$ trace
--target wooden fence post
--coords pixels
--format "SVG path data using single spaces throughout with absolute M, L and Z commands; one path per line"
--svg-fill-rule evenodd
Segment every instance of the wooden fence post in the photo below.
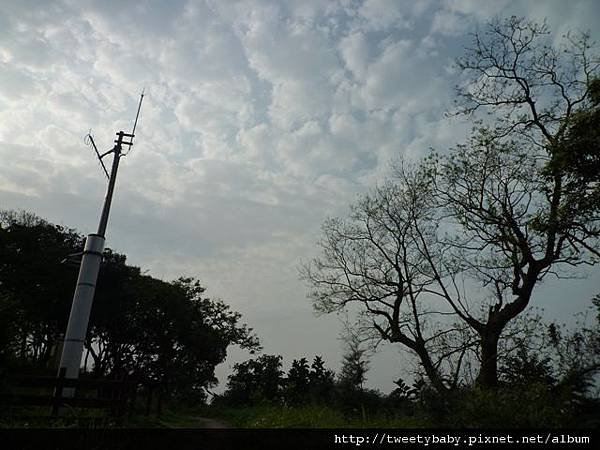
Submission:
M 62 395 L 64 386 L 64 382 L 66 374 L 66 369 L 67 368 L 63 367 L 59 369 L 59 373 L 56 381 L 53 398 L 52 399 L 52 416 L 57 416 L 59 412 L 59 408 L 62 403 Z
M 157 412 L 157 417 L 160 417 L 162 415 L 163 403 L 163 391 L 162 386 L 159 385 L 158 387 Z
M 138 380 L 137 379 L 132 383 L 135 383 L 129 386 L 130 392 L 129 398 L 129 402 L 128 417 L 132 417 L 133 414 L 136 407 L 137 397 L 138 384 Z
M 152 400 L 153 395 L 154 387 L 152 384 L 148 383 L 146 384 L 147 388 L 146 408 L 146 412 L 145 415 L 150 417 Z

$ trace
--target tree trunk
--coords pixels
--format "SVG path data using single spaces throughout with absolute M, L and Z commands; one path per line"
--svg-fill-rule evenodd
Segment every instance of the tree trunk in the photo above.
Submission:
M 441 394 L 448 392 L 448 388 L 445 384 L 439 372 L 431 360 L 427 351 L 424 344 L 417 343 L 414 350 L 418 355 L 420 359 L 426 374 L 436 391 Z
M 390 342 L 395 342 L 400 343 L 409 348 L 417 354 L 424 369 L 427 377 L 436 391 L 441 394 L 447 393 L 449 391 L 449 387 L 445 383 L 438 369 L 434 364 L 425 345 L 425 341 L 421 338 L 417 338 L 413 340 L 409 338 L 399 331 L 399 330 L 396 326 L 396 332 Z
M 506 325 L 526 308 L 528 304 L 540 270 L 539 267 L 534 266 L 529 270 L 526 278 L 520 291 L 517 299 L 501 308 L 499 304 L 490 308 L 487 323 L 478 329 L 481 345 L 481 363 L 480 372 L 477 379 L 477 383 L 481 386 L 488 388 L 495 388 L 498 384 L 498 343 L 502 332 Z
M 498 383 L 498 369 L 497 365 L 498 359 L 498 343 L 501 330 L 496 330 L 495 327 L 491 330 L 487 329 L 481 334 L 481 365 L 479 374 L 476 382 L 481 386 L 487 388 L 495 388 Z

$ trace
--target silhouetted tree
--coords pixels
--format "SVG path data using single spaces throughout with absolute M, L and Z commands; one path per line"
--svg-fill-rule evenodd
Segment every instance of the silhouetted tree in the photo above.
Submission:
M 427 175 L 422 168 L 403 167 L 396 182 L 391 181 L 372 190 L 353 205 L 348 219 L 332 218 L 323 224 L 323 237 L 320 242 L 321 256 L 303 267 L 302 275 L 312 288 L 309 294 L 317 312 L 328 313 L 342 310 L 355 303 L 362 306 L 360 325 L 361 331 L 376 339 L 400 344 L 416 355 L 430 380 L 439 391 L 446 391 L 457 382 L 464 354 L 475 345 L 465 323 L 441 322 L 435 318 L 445 317 L 449 310 L 433 302 L 431 298 L 439 292 L 438 282 L 439 270 L 445 277 L 448 271 L 435 265 L 440 259 L 439 241 L 435 221 L 435 204 L 431 187 L 425 180 Z M 430 269 L 431 262 L 437 270 L 437 274 Z
M 304 357 L 298 360 L 293 360 L 292 365 L 287 375 L 285 382 L 285 397 L 287 402 L 293 404 L 307 403 L 310 399 L 309 395 L 310 377 L 310 371 L 307 359 Z
M 355 202 L 348 219 L 329 219 L 324 223 L 320 257 L 304 267 L 302 274 L 312 288 L 310 295 L 318 312 L 330 313 L 357 304 L 362 307 L 362 321 L 374 338 L 398 343 L 416 354 L 432 385 L 440 392 L 456 388 L 467 360 L 479 362 L 478 382 L 485 387 L 498 384 L 498 345 L 504 331 L 529 305 L 536 286 L 550 273 L 560 276 L 569 267 L 597 263 L 600 223 L 597 142 L 584 137 L 598 132 L 588 128 L 596 123 L 595 79 L 600 63 L 590 52 L 589 35 L 567 36 L 563 52 L 549 44 L 547 26 L 514 18 L 492 21 L 485 31 L 474 34 L 473 45 L 459 62 L 468 80 L 459 87 L 459 113 L 469 114 L 485 109 L 495 114 L 492 125 L 479 124 L 466 144 L 457 146 L 444 155 L 433 154 L 415 167 L 398 164 L 391 180 Z
M 315 357 L 311 365 L 311 369 L 309 375 L 310 392 L 313 402 L 326 402 L 331 399 L 334 387 L 335 373 L 331 370 L 326 368 L 324 361 L 321 356 L 315 356 Z
M 106 248 L 102 263 L 85 346 L 85 366 L 90 367 L 96 376 L 109 377 L 131 376 L 160 383 L 167 397 L 190 400 L 205 400 L 204 389 L 216 383 L 214 367 L 226 359 L 227 347 L 237 345 L 252 352 L 261 348 L 251 328 L 241 323 L 241 315 L 220 300 L 212 300 L 204 296 L 205 288 L 194 278 L 182 278 L 173 282 L 165 282 L 140 273 L 139 268 L 127 265 L 125 256 Z M 51 349 L 65 330 L 78 268 L 59 263 L 68 255 L 81 250 L 83 238 L 74 231 L 48 223 L 32 214 L 6 211 L 0 216 L 0 357 L 11 368 L 28 367 L 43 369 L 49 365 Z
M 278 355 L 262 355 L 257 358 L 248 360 L 244 362 L 235 364 L 232 372 L 228 378 L 227 388 L 222 397 L 222 401 L 227 404 L 234 405 L 250 405 L 259 404 L 263 402 L 278 403 L 281 399 L 282 391 L 285 381 L 283 377 L 284 373 L 282 369 L 282 357 Z
M 22 366 L 31 366 L 44 367 L 50 363 L 51 350 L 57 339 L 65 330 L 77 273 L 75 268 L 60 263 L 67 255 L 81 250 L 83 241 L 74 230 L 51 224 L 31 213 L 8 211 L 0 211 L 0 293 L 6 300 L 4 313 L 10 323 L 11 334 L 7 338 L 8 351 L 15 357 L 14 362 Z
M 600 254 L 597 249 L 600 228 L 597 174 L 599 169 L 598 146 L 585 138 L 583 143 L 576 137 L 594 133 L 594 120 L 587 120 L 596 102 L 594 78 L 598 76 L 600 58 L 592 53 L 589 34 L 567 34 L 560 48 L 551 44 L 548 26 L 513 17 L 509 19 L 492 21 L 486 30 L 473 36 L 473 45 L 458 62 L 468 81 L 458 88 L 460 113 L 467 114 L 482 110 L 495 114 L 493 125 L 481 129 L 470 144 L 442 161 L 437 194 L 442 203 L 449 206 L 444 210 L 460 227 L 462 235 L 453 240 L 452 245 L 460 250 L 457 255 L 470 277 L 495 291 L 495 300 L 489 303 L 486 318 L 463 317 L 481 338 L 481 370 L 479 380 L 484 385 L 495 385 L 497 378 L 497 343 L 505 326 L 528 306 L 535 287 L 549 272 L 560 274 L 564 267 L 592 263 Z
M 345 338 L 346 351 L 343 356 L 342 365 L 339 375 L 339 383 L 345 390 L 362 391 L 366 380 L 366 375 L 369 369 L 369 362 L 366 349 L 362 347 L 359 336 L 355 333 L 350 331 Z

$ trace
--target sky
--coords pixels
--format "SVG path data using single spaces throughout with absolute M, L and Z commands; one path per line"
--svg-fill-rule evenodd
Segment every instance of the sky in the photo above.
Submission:
M 127 255 L 128 262 L 161 279 L 195 276 L 208 287 L 207 296 L 221 298 L 242 314 L 262 340 L 265 353 L 283 355 L 287 368 L 293 358 L 323 356 L 328 366 L 338 370 L 343 351 L 340 316 L 316 317 L 298 275 L 299 264 L 317 255 L 321 223 L 329 216 L 343 216 L 357 196 L 385 178 L 391 161 L 401 156 L 416 160 L 432 147 L 442 151 L 464 140 L 470 126 L 466 120 L 445 118 L 444 112 L 451 108 L 460 74 L 454 62 L 469 42 L 469 34 L 495 16 L 520 16 L 547 21 L 556 38 L 570 30 L 588 30 L 599 41 L 600 1 L 355 0 L 241 1 L 43 1 L 3 0 L 0 4 L 0 208 L 27 209 L 55 223 L 77 228 L 83 234 L 95 232 L 107 181 L 91 148 L 83 142 L 90 129 L 101 152 L 110 149 L 116 132 L 131 129 L 142 87 L 146 92 L 132 152 L 122 159 L 105 245 Z M 596 278 L 546 283 L 534 295 L 533 306 L 545 307 L 548 317 L 568 321 L 573 312 L 584 310 L 599 286 Z M 409 369 L 395 346 L 386 346 L 372 358 L 367 386 L 389 392 L 395 380 Z M 250 356 L 235 348 L 216 373 L 224 382 L 232 364 Z

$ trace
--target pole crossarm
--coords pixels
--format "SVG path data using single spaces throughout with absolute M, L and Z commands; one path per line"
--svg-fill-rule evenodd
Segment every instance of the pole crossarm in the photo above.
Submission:
M 90 133 L 87 134 L 85 140 L 86 144 L 89 142 L 92 146 L 93 147 L 101 165 L 105 174 L 108 180 L 109 178 L 110 180 L 110 176 L 102 159 L 108 152 L 102 155 L 100 155 L 100 154 L 95 143 L 92 134 L 91 136 L 91 131 L 90 129 Z

